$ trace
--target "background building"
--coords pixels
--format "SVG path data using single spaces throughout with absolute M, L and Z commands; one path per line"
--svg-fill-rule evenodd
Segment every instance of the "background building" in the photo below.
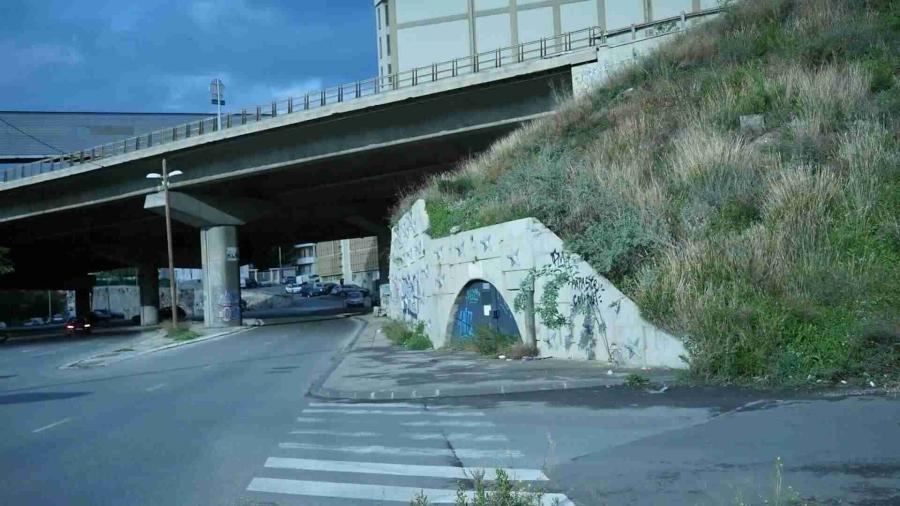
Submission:
M 322 242 L 315 244 L 315 269 L 321 280 L 325 282 L 338 282 L 341 278 L 346 283 L 353 283 L 374 290 L 379 279 L 377 238 L 373 237 L 366 237 L 334 241 Z
M 683 11 L 688 13 L 718 6 L 719 0 L 375 0 L 379 63 L 379 72 L 382 76 L 492 50 L 595 26 L 605 29 L 614 29 L 679 15 Z

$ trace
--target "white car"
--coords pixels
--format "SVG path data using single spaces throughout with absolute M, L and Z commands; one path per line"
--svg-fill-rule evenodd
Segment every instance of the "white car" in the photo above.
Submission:
M 297 294 L 301 293 L 301 285 L 293 283 L 287 285 L 285 285 L 284 289 L 287 294 Z

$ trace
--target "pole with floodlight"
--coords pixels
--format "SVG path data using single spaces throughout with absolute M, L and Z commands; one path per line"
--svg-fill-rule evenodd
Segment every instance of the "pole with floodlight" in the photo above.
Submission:
M 170 182 L 170 178 L 184 174 L 179 170 L 175 170 L 170 173 L 167 169 L 166 159 L 162 159 L 162 174 L 156 173 L 150 173 L 146 175 L 146 179 L 161 179 L 164 196 L 165 220 L 167 241 L 170 287 L 171 307 L 173 330 L 177 330 L 178 326 L 177 303 L 177 291 L 175 275 L 171 220 L 169 190 Z
M 215 77 L 210 84 L 211 102 L 212 104 L 217 105 L 217 131 L 222 129 L 221 118 L 221 106 L 225 105 L 224 92 L 225 87 L 221 80 Z

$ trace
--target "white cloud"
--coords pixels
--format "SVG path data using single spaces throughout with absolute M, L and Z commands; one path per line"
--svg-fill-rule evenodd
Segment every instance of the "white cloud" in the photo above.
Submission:
M 49 66 L 64 66 L 69 67 L 81 64 L 84 60 L 83 56 L 79 50 L 72 46 L 66 46 L 57 44 L 41 43 L 23 46 L 13 41 L 0 41 L 0 57 L 4 62 L 5 69 L 0 75 L 0 82 L 15 82 L 21 80 L 39 69 Z
M 276 12 L 268 7 L 257 7 L 248 5 L 247 0 L 196 0 L 189 5 L 189 16 L 199 27 L 205 30 L 227 30 L 232 23 L 244 23 L 267 24 L 273 23 L 277 18 Z

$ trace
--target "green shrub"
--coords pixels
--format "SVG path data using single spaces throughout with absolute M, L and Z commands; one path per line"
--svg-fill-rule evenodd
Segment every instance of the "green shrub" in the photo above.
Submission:
M 650 385 L 650 381 L 645 377 L 639 374 L 635 373 L 629 373 L 625 379 L 625 385 L 630 388 L 637 389 L 642 389 L 646 388 Z
M 189 328 L 170 329 L 167 330 L 167 334 L 170 339 L 177 341 L 185 341 L 194 339 L 203 335 Z
M 425 332 L 424 324 L 420 322 L 413 326 L 404 321 L 396 320 L 390 320 L 380 328 L 394 345 L 400 346 L 412 350 L 420 350 L 431 349 L 433 346 L 429 338 Z
M 514 337 L 503 333 L 494 329 L 488 325 L 480 325 L 476 327 L 473 342 L 474 347 L 477 352 L 483 355 L 490 356 L 497 356 L 503 350 L 510 346 L 518 340 Z
M 506 471 L 501 468 L 496 468 L 496 479 L 492 482 L 486 482 L 483 471 L 474 473 L 472 480 L 474 490 L 470 499 L 462 482 L 458 486 L 455 506 L 541 506 L 543 493 L 539 490 L 532 490 L 515 483 L 510 478 Z M 427 497 L 423 492 L 419 492 L 410 502 L 410 506 L 426 506 L 430 504 Z

